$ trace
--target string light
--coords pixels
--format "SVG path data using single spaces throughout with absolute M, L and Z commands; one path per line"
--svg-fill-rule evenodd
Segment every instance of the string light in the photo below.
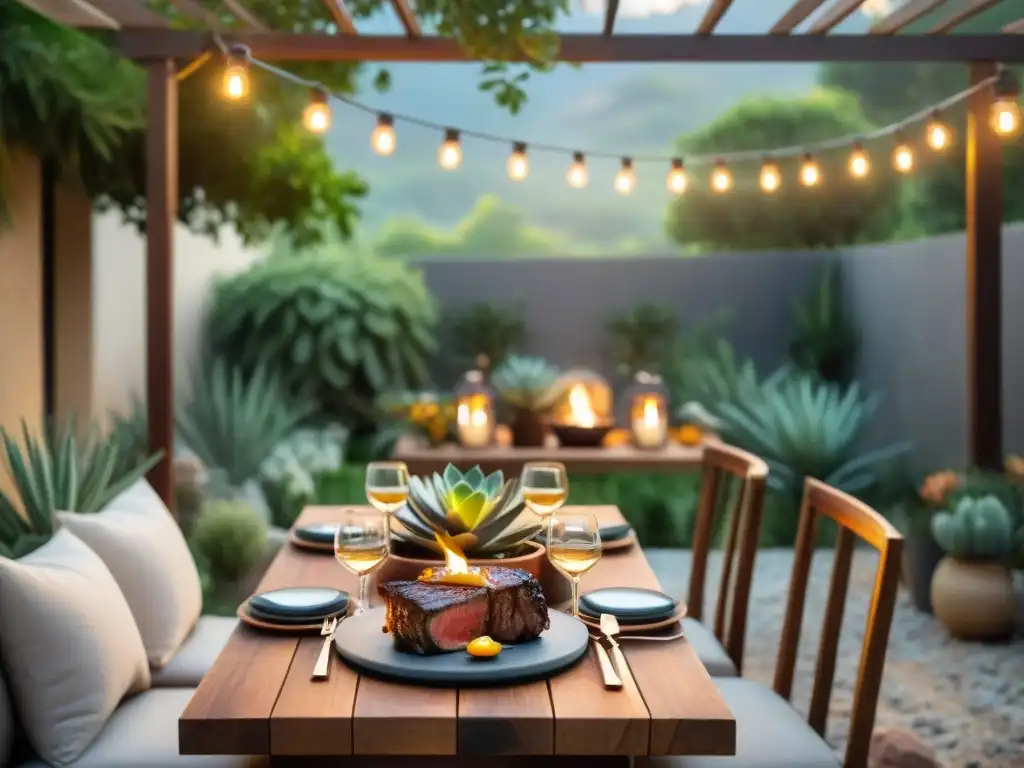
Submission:
M 584 154 L 576 151 L 573 155 L 573 161 L 567 173 L 567 181 L 572 188 L 581 189 L 587 186 L 589 182 L 589 177 Z
M 440 148 L 438 158 L 439 164 L 443 169 L 450 170 L 456 170 L 461 164 L 463 156 L 460 143 L 459 132 L 453 129 L 446 129 L 445 134 L 445 139 Z
M 947 126 L 942 122 L 940 114 L 937 110 L 933 112 L 926 129 L 926 137 L 928 145 L 935 151 L 942 151 L 946 149 L 951 142 L 950 132 Z
M 901 134 L 896 133 L 896 146 L 893 152 L 893 164 L 896 170 L 902 173 L 907 173 L 913 169 L 914 165 L 914 157 L 913 152 L 909 145 L 903 140 Z
M 393 117 L 388 114 L 382 113 L 378 115 L 377 123 L 371 134 L 371 146 L 374 152 L 381 156 L 389 156 L 393 154 L 396 148 L 397 142 Z
M 667 177 L 667 187 L 672 194 L 679 195 L 683 194 L 686 190 L 688 186 L 688 178 L 682 158 L 673 158 L 670 170 Z
M 778 190 L 781 185 L 781 175 L 778 166 L 770 160 L 766 159 L 763 163 L 761 168 L 759 180 L 761 189 L 767 193 L 773 193 Z
M 1021 111 L 1018 101 L 1021 92 L 1020 85 L 1013 73 L 1006 69 L 1001 69 L 997 76 L 993 89 L 995 99 L 991 108 L 991 126 L 994 132 L 1003 137 L 1009 137 L 1014 135 L 1020 130 L 1021 120 Z
M 870 162 L 867 154 L 859 143 L 855 143 L 849 159 L 848 166 L 850 175 L 855 178 L 864 178 L 868 173 L 870 169 Z
M 315 134 L 324 134 L 331 126 L 331 115 L 327 94 L 323 89 L 315 88 L 311 91 L 310 102 L 303 114 L 303 123 L 306 129 Z
M 733 185 L 733 177 L 723 160 L 717 160 L 711 176 L 711 183 L 712 189 L 716 192 L 723 193 L 729 191 Z
M 240 101 L 248 98 L 250 90 L 249 83 L 249 62 L 247 54 L 242 50 L 236 49 L 228 55 L 228 61 L 222 76 L 222 86 L 225 97 L 235 101 Z
M 633 165 L 632 158 L 622 158 L 621 167 L 615 178 L 614 183 L 615 190 L 621 194 L 629 194 L 634 190 L 637 184 L 637 179 Z
M 809 152 L 804 157 L 800 171 L 800 180 L 803 185 L 807 187 L 813 187 L 818 185 L 821 179 L 821 170 L 819 165 Z
M 523 181 L 528 176 L 529 170 L 529 165 L 526 153 L 526 143 L 518 142 L 513 145 L 513 150 L 509 157 L 507 165 L 507 170 L 509 178 L 514 181 Z

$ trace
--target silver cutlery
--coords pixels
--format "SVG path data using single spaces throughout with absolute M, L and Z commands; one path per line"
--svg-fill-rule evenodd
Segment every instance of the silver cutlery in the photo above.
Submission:
M 620 634 L 617 639 L 620 641 L 642 641 L 665 642 L 674 641 L 685 637 L 685 632 L 680 632 L 670 635 L 657 636 L 641 635 L 624 635 Z M 590 637 L 594 640 L 600 640 L 600 636 L 591 634 Z
M 619 633 L 619 627 L 617 619 L 614 615 L 606 613 L 602 613 L 600 617 L 600 622 L 601 630 L 611 646 L 611 655 L 619 677 L 624 680 L 632 675 L 624 655 L 615 638 Z
M 329 675 L 330 654 L 333 637 L 339 621 L 339 617 L 324 618 L 320 634 L 325 638 L 317 661 L 312 674 L 312 679 L 326 679 Z

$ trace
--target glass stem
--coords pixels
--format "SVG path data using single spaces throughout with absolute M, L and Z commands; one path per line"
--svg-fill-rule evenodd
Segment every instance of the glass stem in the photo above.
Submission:
M 578 604 L 579 596 L 579 588 L 580 576 L 573 576 L 571 580 L 571 593 L 572 615 L 578 618 L 579 616 Z
M 359 595 L 357 609 L 357 613 L 365 613 L 369 608 L 369 592 L 368 587 L 369 579 L 368 574 L 361 574 L 359 578 Z

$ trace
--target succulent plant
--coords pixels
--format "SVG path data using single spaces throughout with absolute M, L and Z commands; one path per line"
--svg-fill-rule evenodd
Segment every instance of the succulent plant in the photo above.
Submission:
M 534 412 L 541 412 L 550 409 L 558 400 L 562 392 L 557 383 L 561 371 L 541 357 L 511 355 L 494 371 L 491 383 L 505 401 L 517 408 Z
M 967 497 L 960 500 L 953 511 L 937 512 L 931 519 L 932 533 L 937 543 L 948 555 L 964 559 L 1001 560 L 1009 556 L 1017 547 L 1012 516 L 1002 502 L 992 494 L 978 498 Z
M 434 534 L 437 530 L 447 532 L 469 557 L 497 556 L 515 549 L 538 534 L 543 527 L 539 518 L 524 512 L 524 502 L 518 478 L 506 481 L 501 470 L 487 475 L 477 466 L 464 473 L 450 463 L 442 474 L 435 473 L 429 477 L 410 477 L 408 503 L 395 516 L 399 524 L 393 532 L 398 539 L 440 553 Z

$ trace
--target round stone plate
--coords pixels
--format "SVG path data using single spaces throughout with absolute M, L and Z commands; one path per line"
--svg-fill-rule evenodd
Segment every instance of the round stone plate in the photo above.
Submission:
M 654 621 L 663 619 L 674 614 L 678 604 L 672 597 L 654 590 L 626 587 L 609 587 L 588 592 L 580 596 L 581 610 L 598 617 L 603 613 L 608 613 L 617 617 L 620 622 Z
M 334 545 L 333 541 L 328 542 L 306 539 L 296 534 L 295 530 L 290 530 L 288 534 L 288 539 L 291 545 L 298 548 L 310 551 L 329 554 L 334 554 Z
M 672 627 L 683 619 L 686 615 L 687 610 L 685 604 L 679 604 L 673 615 L 657 620 L 652 619 L 642 623 L 626 623 L 619 620 L 620 635 L 643 634 L 654 632 Z M 592 630 L 601 631 L 600 619 L 581 613 L 580 620 Z
M 573 665 L 586 653 L 589 639 L 588 629 L 583 623 L 570 616 L 554 611 L 550 612 L 551 627 L 536 639 L 504 648 L 498 656 L 490 658 L 473 658 L 465 650 L 433 655 L 422 655 L 396 648 L 392 636 L 382 631 L 384 624 L 384 608 L 377 608 L 345 620 L 338 628 L 334 639 L 336 648 L 343 660 L 358 671 L 392 681 L 450 687 L 489 686 L 547 678 Z

